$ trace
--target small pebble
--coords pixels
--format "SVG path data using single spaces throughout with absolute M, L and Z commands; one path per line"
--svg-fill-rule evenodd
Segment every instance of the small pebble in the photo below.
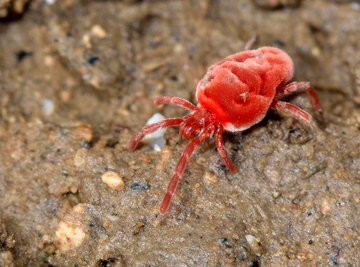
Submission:
M 82 41 L 86 48 L 90 48 L 92 47 L 91 40 L 90 36 L 87 34 L 86 34 L 82 37 Z
M 322 214 L 326 215 L 331 209 L 330 205 L 327 199 L 323 199 L 323 200 L 320 204 L 320 210 Z
M 69 213 L 65 215 L 58 225 L 55 234 L 55 238 L 54 243 L 58 250 L 63 253 L 69 250 L 75 249 L 82 244 L 86 237 L 86 228 L 83 222 L 83 220 L 85 213 L 84 204 L 78 204 L 71 209 Z
M 82 165 L 86 162 L 86 158 L 88 150 L 85 148 L 81 148 L 77 150 L 75 154 L 74 160 L 74 164 L 76 167 L 80 167 Z
M 105 38 L 107 34 L 105 30 L 99 25 L 94 25 L 91 29 L 91 33 L 96 36 L 100 38 Z
M 352 9 L 359 11 L 360 9 L 360 3 L 357 3 L 355 2 L 351 4 Z
M 257 255 L 259 256 L 265 252 L 263 247 L 261 246 L 260 241 L 259 239 L 252 235 L 246 235 L 245 237 L 250 246 L 251 250 Z
M 105 172 L 102 176 L 102 182 L 104 183 L 110 188 L 117 191 L 121 191 L 123 190 L 125 185 L 123 180 L 121 176 L 117 173 L 113 171 L 107 171 L 109 172 Z
M 214 173 L 206 172 L 205 171 L 204 179 L 205 183 L 210 184 L 216 184 L 218 182 L 218 178 L 217 177 Z
M 142 140 L 143 143 L 149 145 L 153 150 L 157 151 L 161 151 L 164 146 L 165 146 L 166 142 L 164 135 L 166 130 L 165 129 L 161 129 L 145 136 Z M 158 113 L 155 113 L 147 122 L 147 124 L 150 124 L 158 122 L 164 120 L 165 118 L 162 114 Z
M 73 134 L 75 137 L 75 138 L 86 141 L 87 142 L 91 142 L 93 138 L 93 129 L 90 127 L 86 125 L 79 125 L 73 129 Z
M 55 61 L 54 57 L 53 57 L 49 55 L 48 55 L 44 57 L 44 64 L 48 67 L 53 67 L 55 65 Z
M 146 183 L 140 183 L 136 182 L 132 184 L 131 184 L 130 188 L 134 191 L 145 191 L 149 189 L 150 189 L 151 185 L 150 187 L 150 184 Z
M 273 191 L 272 194 L 273 198 L 277 199 L 280 195 L 281 194 L 277 191 Z
M 50 99 L 44 99 L 42 102 L 42 109 L 45 115 L 49 116 L 54 112 L 55 108 L 54 102 Z
M 99 57 L 95 56 L 90 56 L 87 60 L 88 64 L 90 65 L 94 65 L 100 60 Z
M 60 97 L 62 101 L 66 103 L 70 101 L 72 97 L 72 92 L 69 90 L 64 89 L 64 91 L 63 89 L 60 93 Z
M 16 53 L 16 58 L 18 62 L 24 61 L 23 60 L 27 57 L 28 57 L 32 55 L 32 52 L 30 51 L 24 50 L 20 50 L 20 51 Z
M 10 136 L 7 141 L 6 146 L 7 151 L 11 158 L 16 160 L 23 159 L 26 155 L 26 141 L 24 136 Z
M 85 238 L 86 235 L 83 229 L 75 224 L 70 223 L 61 221 L 58 226 L 57 230 L 55 234 L 55 243 L 60 252 L 65 252 L 71 249 L 73 249 L 80 246 Z

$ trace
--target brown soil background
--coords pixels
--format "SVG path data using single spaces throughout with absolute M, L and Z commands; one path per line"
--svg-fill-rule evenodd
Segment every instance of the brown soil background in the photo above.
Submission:
M 195 1 L 92 1 L 58 0 L 53 5 L 41 0 L 28 1 L 0 0 L 0 11 L 0 266 L 360 266 L 359 248 L 360 188 L 360 5 L 359 1 L 292 1 L 280 0 L 234 1 L 203 0 Z M 260 36 L 254 47 L 272 45 L 282 48 L 293 57 L 296 68 L 295 81 L 310 81 L 319 93 L 324 110 L 324 118 L 319 118 L 309 127 L 272 112 L 258 125 L 240 134 L 224 136 L 226 146 L 239 172 L 231 175 L 219 158 L 212 140 L 201 146 L 190 161 L 168 217 L 159 215 L 159 205 L 175 165 L 185 145 L 175 128 L 166 132 L 167 145 L 160 153 L 143 146 L 131 154 L 126 148 L 129 139 L 156 111 L 168 116 L 182 116 L 187 112 L 173 107 L 154 107 L 152 98 L 161 95 L 175 95 L 194 101 L 194 88 L 209 65 L 228 55 L 242 50 L 245 43 L 256 33 Z M 101 176 L 108 170 L 118 172 L 126 186 L 118 192 L 102 182 Z M 288 100 L 313 113 L 309 100 L 306 95 L 298 94 Z M 245 237 L 254 236 L 254 242 L 248 242 Z

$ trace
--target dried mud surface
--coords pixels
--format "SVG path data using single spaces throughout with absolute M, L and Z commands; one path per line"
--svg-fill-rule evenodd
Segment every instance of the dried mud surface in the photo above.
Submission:
M 28 1 L 1 1 L 0 54 L 0 266 L 360 266 L 359 248 L 360 188 L 360 3 L 356 1 L 219 1 L 215 0 L 185 1 L 49 1 L 35 0 L 19 11 L 19 16 L 10 16 L 9 10 Z M 311 81 L 319 93 L 324 110 L 324 118 L 318 117 L 310 127 L 272 112 L 258 125 L 240 134 L 224 136 L 226 146 L 239 172 L 231 175 L 219 158 L 212 140 L 201 146 L 190 161 L 169 215 L 159 216 L 159 205 L 175 165 L 185 145 L 175 128 L 166 131 L 167 146 L 159 153 L 144 145 L 133 153 L 127 152 L 127 141 L 158 110 L 167 117 L 184 115 L 185 111 L 172 107 L 154 107 L 151 99 L 160 95 L 174 95 L 194 101 L 194 88 L 208 66 L 225 56 L 241 50 L 255 32 L 260 37 L 255 46 L 274 45 L 285 50 L 294 58 L 297 81 Z M 299 94 L 291 97 L 290 101 L 313 113 L 307 96 Z M 124 182 L 112 190 L 103 180 L 115 173 Z

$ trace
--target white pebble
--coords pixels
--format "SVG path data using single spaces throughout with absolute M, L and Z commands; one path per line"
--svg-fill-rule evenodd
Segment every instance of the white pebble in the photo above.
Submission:
M 81 246 L 87 235 L 85 220 L 86 222 L 86 205 L 82 204 L 78 204 L 72 208 L 62 219 L 59 223 L 56 230 L 55 235 L 54 243 L 58 250 L 62 253 L 75 249 Z
M 65 222 L 61 221 L 58 225 L 57 229 L 55 233 L 55 244 L 59 250 L 61 252 L 65 252 L 71 249 L 72 249 L 76 248 L 80 246 L 84 240 L 86 236 L 85 231 L 79 226 L 75 224 L 69 222 Z
M 105 30 L 99 25 L 94 25 L 91 29 L 92 34 L 93 34 L 98 37 L 101 38 L 105 38 L 107 34 Z
M 124 182 L 121 176 L 117 173 L 113 171 L 106 171 L 102 176 L 102 182 L 104 183 L 110 188 L 117 191 L 122 191 L 124 188 Z
M 153 149 L 156 151 L 161 151 L 164 146 L 165 146 L 166 142 L 164 136 L 166 129 L 161 129 L 145 136 L 142 141 L 143 143 L 148 145 Z M 150 124 L 158 122 L 164 120 L 165 118 L 162 114 L 158 113 L 155 113 L 147 122 L 147 124 Z
M 255 237 L 252 235 L 246 235 L 245 237 L 248 243 L 250 244 L 254 242 L 255 241 Z
M 42 108 L 44 113 L 49 116 L 50 115 L 54 112 L 55 106 L 53 101 L 49 99 L 44 99 L 42 102 Z
M 352 9 L 357 10 L 357 11 L 360 10 L 360 3 L 357 3 L 355 2 L 351 4 Z
M 255 254 L 259 256 L 265 252 L 263 247 L 260 244 L 260 240 L 254 236 L 252 235 L 246 235 L 245 237 L 251 249 Z

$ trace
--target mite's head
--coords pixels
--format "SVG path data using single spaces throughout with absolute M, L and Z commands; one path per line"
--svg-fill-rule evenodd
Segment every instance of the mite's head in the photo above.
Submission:
M 181 134 L 184 138 L 189 140 L 194 138 L 200 135 L 200 134 L 205 128 L 208 131 L 212 129 L 213 129 L 214 131 L 216 122 L 215 117 L 212 113 L 200 107 L 192 113 L 188 115 L 184 118 L 184 120 L 180 125 L 180 132 Z

